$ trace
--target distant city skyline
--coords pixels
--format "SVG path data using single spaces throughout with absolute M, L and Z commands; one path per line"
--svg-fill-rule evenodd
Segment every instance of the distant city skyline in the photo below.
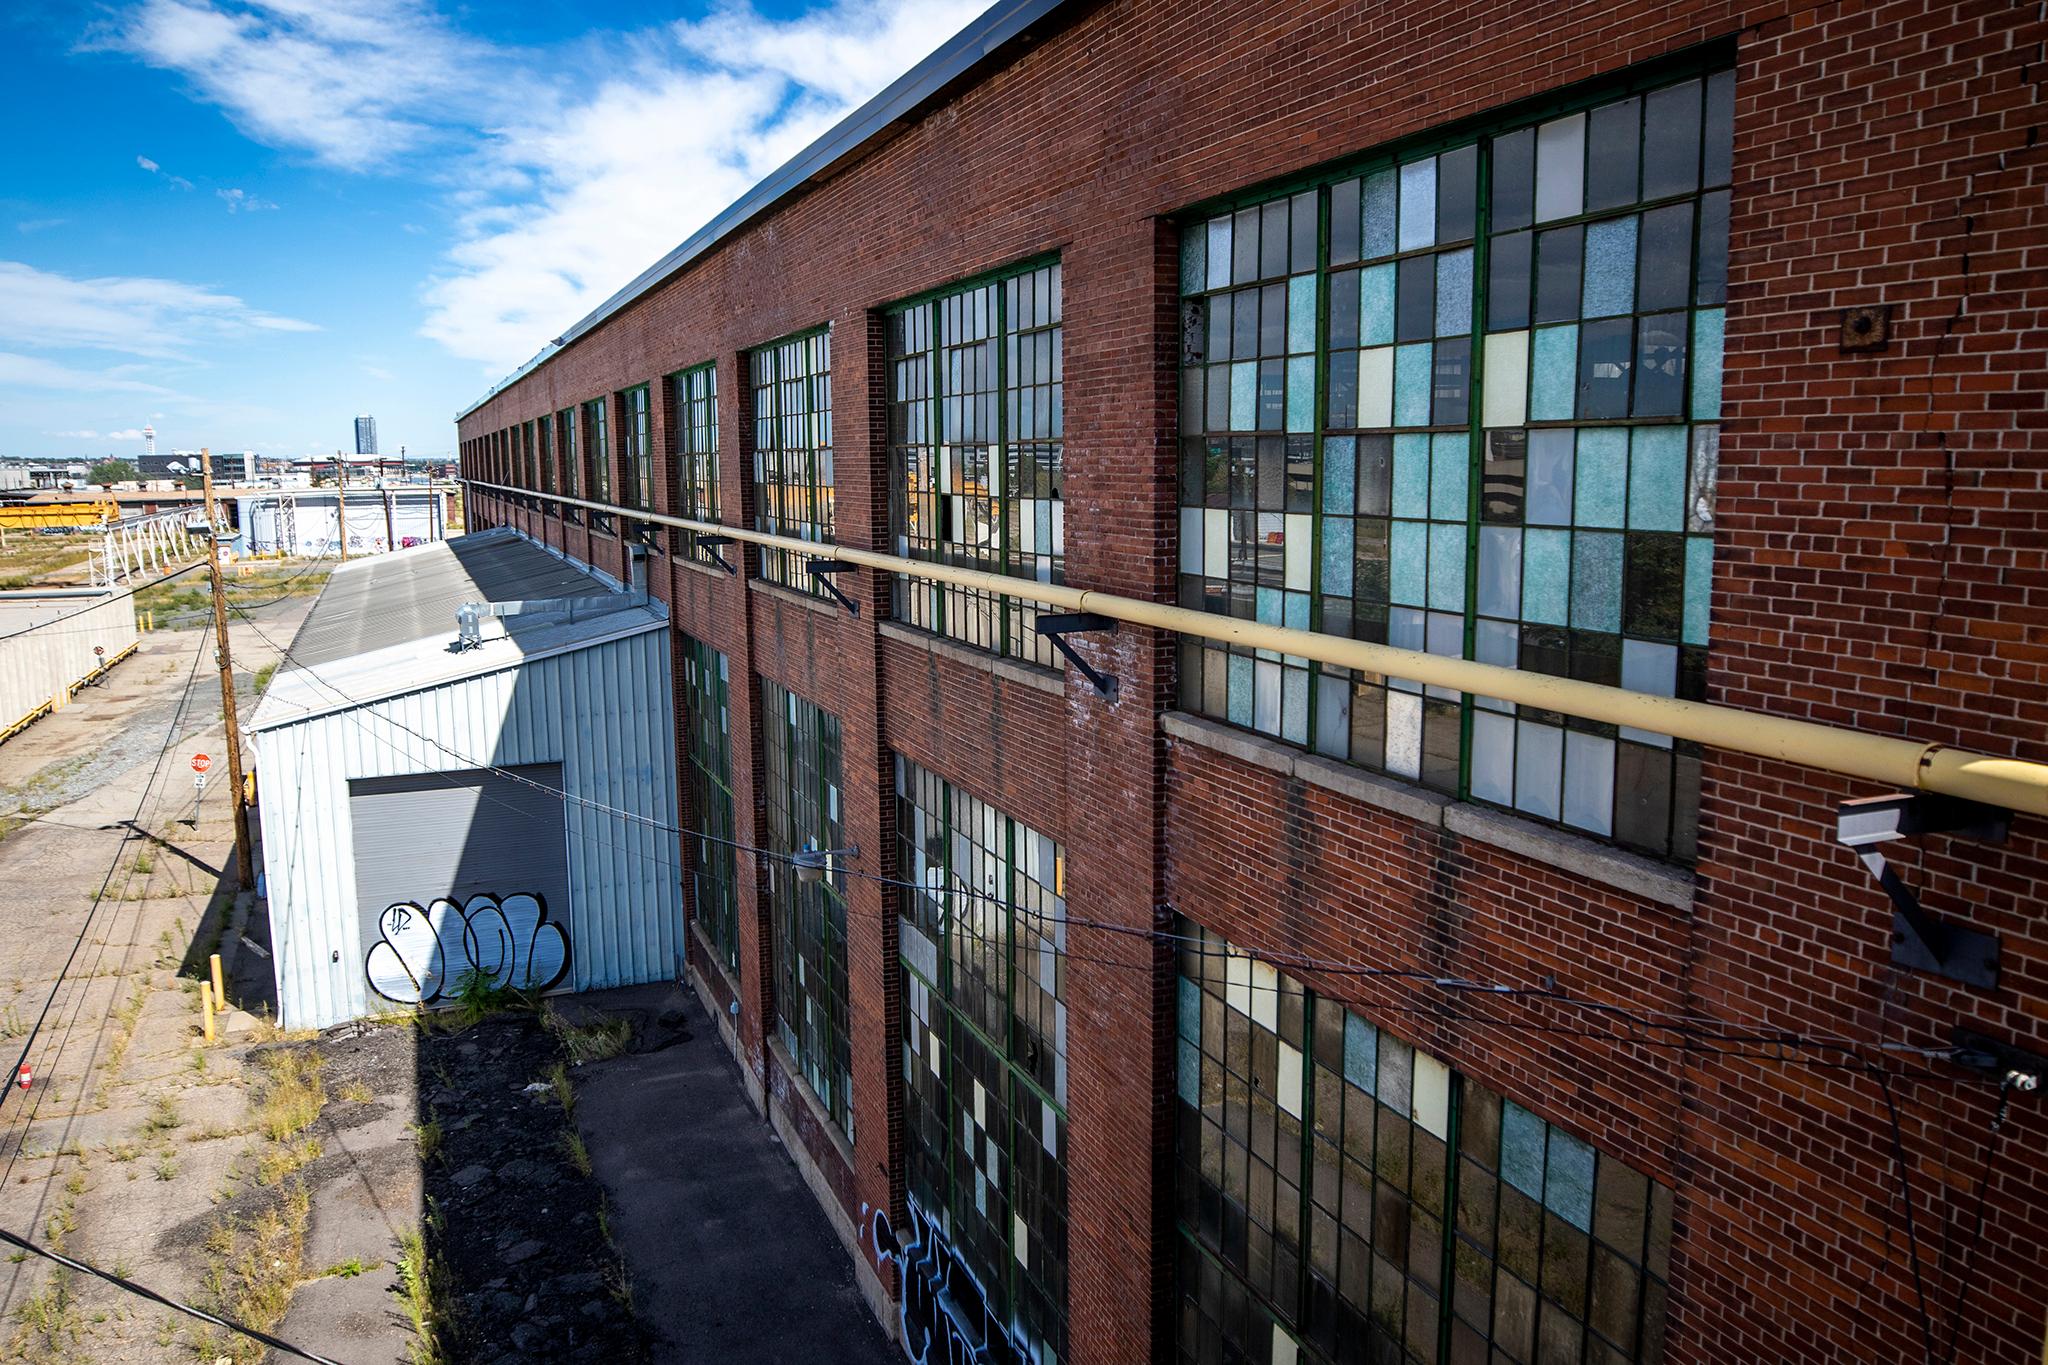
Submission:
M 355 453 L 359 455 L 379 455 L 376 420 L 373 415 L 365 413 L 357 416 L 354 423 L 355 435 Z

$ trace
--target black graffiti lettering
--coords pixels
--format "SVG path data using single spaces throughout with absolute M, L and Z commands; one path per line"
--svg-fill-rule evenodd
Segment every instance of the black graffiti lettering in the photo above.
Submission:
M 1016 1340 L 990 1307 L 987 1294 L 942 1235 L 938 1223 L 912 1200 L 908 1202 L 909 1240 L 899 1239 L 885 1211 L 876 1211 L 872 1235 L 878 1256 L 899 1271 L 899 1327 L 906 1355 L 914 1365 L 1021 1365 L 1037 1358 L 1028 1341 Z

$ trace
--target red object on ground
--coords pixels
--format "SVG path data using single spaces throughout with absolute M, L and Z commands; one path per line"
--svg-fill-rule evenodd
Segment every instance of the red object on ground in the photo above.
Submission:
M 17 1082 L 19 1087 L 25 1091 L 31 1087 L 32 1081 L 32 1066 L 25 1064 L 19 1068 Z

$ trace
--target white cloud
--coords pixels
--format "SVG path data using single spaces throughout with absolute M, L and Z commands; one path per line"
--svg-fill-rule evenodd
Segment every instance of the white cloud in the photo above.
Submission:
M 117 371 L 98 372 L 79 369 L 38 357 L 0 352 L 0 388 L 13 388 L 75 392 L 104 392 L 137 393 L 175 397 L 172 391 L 160 386 L 124 377 Z
M 143 277 L 109 277 L 78 279 L 40 270 L 20 262 L 0 261 L 0 342 L 41 349 L 79 347 L 150 357 L 181 355 L 193 341 L 263 332 L 305 332 L 318 330 L 314 324 L 257 310 L 233 295 L 175 281 Z
M 139 167 L 148 172 L 154 173 L 160 170 L 160 164 L 145 156 L 137 155 L 136 162 Z
M 216 189 L 215 194 L 226 204 L 229 213 L 274 210 L 279 206 L 275 203 L 250 194 L 239 188 Z
M 137 155 L 136 162 L 139 168 L 167 182 L 174 188 L 189 191 L 194 189 L 193 182 L 183 177 L 163 171 L 159 163 L 145 156 Z
M 31 234 L 66 225 L 70 220 L 60 217 L 50 217 L 18 221 L 16 225 L 18 231 L 24 234 Z
M 49 432 L 45 434 L 58 438 L 93 440 L 99 439 L 99 434 L 95 431 L 86 429 Z

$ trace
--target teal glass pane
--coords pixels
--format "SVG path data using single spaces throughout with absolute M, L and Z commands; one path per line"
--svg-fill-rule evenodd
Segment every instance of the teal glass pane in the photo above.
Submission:
M 1393 604 L 1420 607 L 1425 601 L 1428 545 L 1428 527 L 1425 523 L 1396 521 L 1390 526 L 1389 571 L 1389 598 Z
M 1375 1094 L 1377 1086 L 1377 1038 L 1375 1026 L 1358 1016 L 1347 1012 L 1345 1016 L 1343 1069 L 1346 1081 L 1369 1095 Z M 1334 1007 L 1326 1004 L 1322 1008 Z
M 1572 570 L 1570 625 L 1575 628 L 1611 633 L 1619 632 L 1623 559 L 1623 537 L 1618 534 L 1580 532 L 1574 537 Z
M 1405 252 L 1434 244 L 1436 232 L 1436 163 L 1433 157 L 1404 165 L 1400 168 L 1398 248 Z
M 1710 309 L 1696 312 L 1693 319 L 1692 374 L 1692 415 L 1695 420 L 1715 420 L 1720 417 L 1724 344 L 1724 310 Z
M 1306 745 L 1308 722 L 1308 674 L 1300 668 L 1289 668 L 1283 672 L 1281 680 L 1281 736 L 1290 742 Z
M 1321 573 L 1320 591 L 1326 595 L 1349 596 L 1353 590 L 1354 523 L 1348 518 L 1331 518 L 1322 522 Z
M 1202 993 L 1195 982 L 1185 977 L 1179 977 L 1177 981 L 1177 1020 L 1178 1034 L 1183 1040 L 1198 1041 L 1200 1036 L 1201 1006 Z
M 1397 272 L 1393 264 L 1385 264 L 1364 269 L 1359 272 L 1360 292 L 1360 345 L 1365 346 L 1392 344 L 1394 339 Z
M 1393 437 L 1394 459 L 1391 512 L 1395 517 L 1420 518 L 1429 516 L 1430 464 L 1430 438 L 1426 435 L 1402 434 Z
M 1253 720 L 1254 688 L 1254 675 L 1253 660 L 1248 656 L 1230 655 L 1227 674 L 1227 718 L 1231 724 L 1249 727 Z
M 1574 525 L 1591 527 L 1618 528 L 1622 526 L 1626 491 L 1628 438 L 1627 430 L 1618 428 L 1582 429 L 1577 436 Z
M 1177 1090 L 1180 1100 L 1192 1108 L 1200 1108 L 1199 1087 L 1200 1053 L 1195 1043 L 1183 1037 L 1178 1043 Z
M 1581 1231 L 1590 1232 L 1594 1181 L 1594 1151 L 1589 1145 L 1553 1127 L 1549 1132 L 1548 1161 L 1545 1178 L 1544 1204 Z
M 1315 347 L 1317 312 L 1317 277 L 1311 274 L 1293 276 L 1288 282 L 1287 350 L 1292 354 L 1312 352 Z
M 1324 443 L 1322 510 L 1327 514 L 1349 514 L 1355 508 L 1356 443 L 1353 437 L 1328 437 Z
M 1316 362 L 1314 356 L 1293 356 L 1286 361 L 1285 419 L 1287 432 L 1304 433 L 1314 431 Z
M 1702 645 L 1708 644 L 1713 551 L 1712 537 L 1687 537 L 1685 551 L 1682 639 L 1685 644 Z
M 1232 247 L 1232 219 L 1230 215 L 1224 215 L 1210 221 L 1207 226 L 1207 287 L 1212 290 L 1227 287 L 1230 282 Z
M 1470 461 L 1470 440 L 1464 433 L 1441 433 L 1431 437 L 1430 494 L 1430 517 L 1439 520 L 1462 520 L 1466 519 Z
M 1398 426 L 1423 426 L 1429 424 L 1431 414 L 1433 345 L 1426 342 L 1396 347 L 1394 424 Z
M 1230 390 L 1229 411 L 1230 429 L 1240 431 L 1252 431 L 1256 424 L 1258 367 L 1256 362 L 1239 362 L 1230 365 Z
M 1361 259 L 1369 260 L 1392 254 L 1395 248 L 1396 189 L 1394 172 L 1389 168 L 1365 176 L 1361 184 Z
M 1500 1170 L 1503 1179 L 1533 1199 L 1542 1200 L 1546 1125 L 1543 1120 L 1511 1101 L 1504 1101 L 1502 1108 Z
M 1429 563 L 1428 606 L 1434 611 L 1463 612 L 1465 599 L 1465 584 L 1467 529 L 1464 525 L 1437 524 L 1429 527 Z
M 1184 295 L 1202 292 L 1206 284 L 1207 258 L 1206 254 L 1207 224 L 1188 225 L 1182 233 L 1181 286 Z
M 1636 428 L 1632 434 L 1628 499 L 1628 524 L 1631 529 L 1677 531 L 1682 529 L 1685 493 L 1687 442 L 1685 428 Z
M 1533 421 L 1570 420 L 1574 415 L 1577 369 L 1578 329 L 1576 324 L 1537 329 L 1534 334 L 1529 415 Z
M 1436 259 L 1436 303 L 1435 334 L 1439 336 L 1467 335 L 1471 330 L 1472 314 L 1473 252 L 1469 249 L 1441 254 Z
M 1638 219 L 1630 217 L 1593 224 L 1586 233 L 1582 298 L 1582 316 L 1590 318 L 1620 315 L 1632 311 L 1634 302 Z
M 1570 571 L 1571 533 L 1566 531 L 1530 529 L 1525 533 L 1523 562 L 1522 617 L 1529 622 L 1556 625 L 1566 624 Z
M 1304 592 L 1285 592 L 1283 603 L 1283 624 L 1290 629 L 1307 630 L 1311 628 L 1310 595 Z
M 1255 605 L 1256 619 L 1261 623 L 1271 625 L 1281 625 L 1282 606 L 1280 589 L 1260 586 L 1255 591 Z

